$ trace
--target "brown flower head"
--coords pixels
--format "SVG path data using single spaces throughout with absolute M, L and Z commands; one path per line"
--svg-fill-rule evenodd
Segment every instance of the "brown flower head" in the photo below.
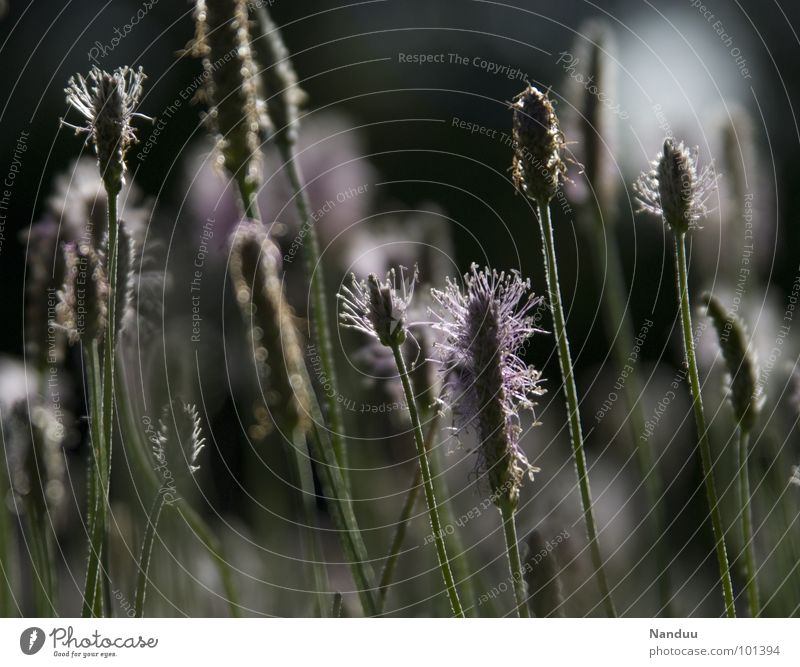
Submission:
M 518 190 L 537 202 L 541 201 L 548 202 L 554 197 L 560 185 L 565 180 L 567 168 L 564 162 L 565 142 L 553 105 L 546 94 L 529 85 L 526 89 L 516 96 L 511 106 L 513 113 L 513 124 L 514 156 L 512 165 L 514 182 Z

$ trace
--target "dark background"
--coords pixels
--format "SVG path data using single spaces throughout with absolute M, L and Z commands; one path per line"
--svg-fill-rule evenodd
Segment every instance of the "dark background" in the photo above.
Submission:
M 397 52 L 457 52 L 519 67 L 543 87 L 552 86 L 556 100 L 565 87 L 562 67 L 536 48 L 556 53 L 571 48 L 583 19 L 604 16 L 616 27 L 619 42 L 658 36 L 665 67 L 675 66 L 675 76 L 691 76 L 681 84 L 708 89 L 722 80 L 724 100 L 738 99 L 757 117 L 757 139 L 781 221 L 773 266 L 767 266 L 768 279 L 785 290 L 793 279 L 798 241 L 797 214 L 798 128 L 792 112 L 797 103 L 799 42 L 793 24 L 799 9 L 792 2 L 719 2 L 713 8 L 746 56 L 753 79 L 739 79 L 718 38 L 689 2 L 643 2 L 623 0 L 598 4 L 577 1 L 517 3 L 525 12 L 489 2 L 370 2 L 340 9 L 333 3 L 276 1 L 270 11 L 282 29 L 312 107 L 329 106 L 346 112 L 361 131 L 369 153 L 394 152 L 373 158 L 382 180 L 437 179 L 443 174 L 466 191 L 487 198 L 508 223 L 526 273 L 536 272 L 539 265 L 537 232 L 503 178 L 511 157 L 509 147 L 432 122 L 380 123 L 403 118 L 469 119 L 505 132 L 511 124 L 505 105 L 524 85 L 470 66 L 442 64 L 420 66 L 397 63 Z M 66 112 L 63 91 L 68 76 L 89 69 L 88 52 L 97 40 L 105 45 L 142 5 L 138 2 L 37 2 L 10 2 L 0 25 L 0 43 L 4 65 L 0 88 L 0 155 L 8 166 L 20 131 L 30 132 L 27 152 L 13 192 L 0 260 L 3 301 L 9 313 L 21 313 L 24 251 L 15 239 L 16 232 L 37 219 L 54 176 L 74 159 L 82 141 L 58 123 Z M 198 61 L 175 57 L 194 35 L 190 3 L 161 0 L 119 45 L 100 60 L 105 69 L 122 64 L 142 65 L 149 76 L 141 111 L 157 115 L 200 70 Z M 158 197 L 161 210 L 174 209 L 184 183 L 179 163 L 187 141 L 198 133 L 199 108 L 184 104 L 142 169 L 131 159 L 137 185 Z M 474 199 L 447 187 L 395 184 L 380 188 L 382 202 L 397 200 L 410 207 L 425 199 L 440 203 L 448 215 L 469 229 L 497 266 L 519 263 L 509 251 L 509 237 L 497 233 L 485 212 L 476 213 Z M 591 328 L 597 296 L 588 275 L 576 284 L 571 328 L 576 339 Z M 633 216 L 627 212 L 620 224 L 620 240 L 632 272 L 634 251 L 651 251 L 660 236 L 656 226 L 639 221 L 638 244 L 634 245 Z M 581 258 L 591 257 L 591 248 L 577 249 L 575 231 L 562 224 L 558 229 L 566 285 L 571 286 Z M 15 317 L 0 329 L 0 350 L 20 353 L 23 335 Z M 657 134 L 624 172 L 628 183 L 659 148 Z M 621 101 L 637 121 L 652 123 L 652 114 L 634 98 Z M 458 255 L 463 265 L 475 254 L 464 233 L 456 236 Z M 653 253 L 636 277 L 646 282 L 663 253 Z M 412 148 L 431 149 L 471 157 L 478 162 L 414 152 Z M 686 121 L 690 142 L 700 143 L 705 137 Z M 584 352 L 594 358 L 603 351 L 601 338 Z M 691 112 L 705 118 L 718 110 L 697 105 Z M 667 71 L 653 71 L 653 78 L 668 77 Z M 150 131 L 144 122 L 139 133 L 145 139 Z M 392 60 L 354 65 L 386 57 Z M 643 286 L 636 294 L 653 294 Z M 681 62 L 694 61 L 688 71 Z

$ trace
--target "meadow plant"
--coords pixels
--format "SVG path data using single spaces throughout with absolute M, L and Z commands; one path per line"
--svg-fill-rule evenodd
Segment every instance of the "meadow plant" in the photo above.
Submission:
M 114 381 L 117 328 L 116 300 L 117 296 L 119 234 L 120 222 L 117 213 L 117 201 L 125 180 L 127 151 L 137 139 L 131 121 L 139 114 L 135 111 L 142 93 L 143 71 L 123 67 L 109 73 L 94 66 L 86 78 L 80 75 L 71 78 L 66 92 L 67 102 L 85 118 L 85 127 L 71 126 L 79 133 L 88 133 L 98 158 L 98 168 L 106 191 L 107 203 L 107 220 L 103 253 L 107 289 L 95 289 L 95 298 L 106 297 L 101 371 L 99 339 L 95 338 L 89 350 L 88 366 L 90 379 L 92 442 L 95 459 L 90 498 L 90 523 L 91 541 L 83 610 L 83 616 L 103 616 L 103 606 L 110 608 L 110 595 L 104 579 L 108 576 L 107 556 L 108 542 L 108 525 L 107 512 L 111 465 L 115 392 Z M 97 303 L 90 311 L 99 314 L 104 309 Z
M 737 456 L 739 507 L 738 511 L 741 529 L 744 559 L 744 571 L 750 617 L 757 618 L 760 613 L 760 608 L 755 551 L 753 537 L 748 444 L 764 399 L 758 384 L 758 370 L 752 348 L 748 341 L 743 322 L 736 314 L 729 313 L 718 299 L 707 293 L 702 296 L 702 301 L 717 333 L 720 348 L 727 371 L 727 394 L 735 416 L 738 443 L 736 448 Z
M 425 440 L 408 369 L 401 348 L 408 335 L 406 313 L 412 298 L 417 277 L 416 270 L 408 280 L 402 267 L 399 278 L 392 268 L 383 280 L 372 274 L 365 280 L 358 280 L 353 274 L 350 286 L 343 286 L 338 296 L 342 302 L 340 318 L 343 327 L 354 329 L 374 338 L 392 351 L 403 388 L 411 421 L 430 523 L 436 546 L 437 556 L 453 615 L 457 617 L 465 617 L 446 549 Z
M 514 155 L 512 166 L 514 182 L 517 190 L 532 200 L 536 208 L 541 234 L 548 290 L 569 421 L 570 436 L 592 560 L 605 611 L 610 616 L 617 616 L 605 570 L 597 533 L 579 410 L 579 403 L 566 327 L 550 211 L 550 203 L 566 177 L 565 142 L 553 105 L 546 94 L 529 85 L 525 90 L 516 96 L 511 106 L 513 114 Z
M 526 342 L 537 332 L 531 313 L 540 301 L 530 291 L 530 283 L 522 280 L 517 272 L 501 273 L 487 269 L 481 271 L 475 264 L 464 278 L 464 290 L 449 280 L 445 291 L 431 290 L 438 309 L 435 326 L 444 332 L 444 341 L 437 345 L 443 367 L 443 403 L 454 411 L 462 428 L 475 429 L 479 439 L 479 472 L 488 478 L 491 498 L 501 514 L 518 615 L 525 618 L 529 615 L 516 529 L 515 514 L 519 501 L 519 492 L 524 478 L 538 471 L 527 459 L 519 443 L 521 431 L 520 412 L 534 409 L 533 396 L 544 394 L 539 371 L 528 365 L 518 356 Z
M 583 583 L 573 590 L 569 574 L 586 566 L 545 539 L 546 483 L 557 479 L 545 447 L 535 447 L 536 402 L 545 392 L 539 353 L 556 348 L 567 420 L 543 419 L 555 434 L 568 430 L 579 498 L 591 568 L 604 614 L 613 618 L 628 586 L 610 584 L 598 530 L 561 285 L 551 208 L 574 166 L 587 187 L 576 194 L 590 227 L 594 257 L 605 247 L 603 309 L 610 354 L 622 368 L 633 345 L 630 304 L 615 235 L 621 197 L 610 158 L 615 152 L 612 38 L 608 27 L 594 23 L 585 30 L 590 47 L 576 55 L 561 53 L 571 79 L 578 83 L 578 62 L 586 64 L 588 80 L 575 98 L 576 161 L 572 160 L 551 96 L 530 84 L 512 100 L 512 183 L 539 224 L 547 300 L 516 270 L 502 272 L 471 262 L 465 275 L 452 279 L 450 235 L 427 228 L 445 216 L 435 204 L 423 210 L 393 212 L 387 225 L 348 219 L 378 200 L 365 181 L 374 175 L 358 149 L 334 152 L 304 180 L 299 157 L 313 164 L 327 134 L 350 136 L 343 121 L 306 124 L 309 80 L 298 77 L 280 30 L 263 5 L 242 0 L 194 0 L 195 35 L 186 53 L 197 58 L 203 126 L 214 140 L 213 164 L 229 192 L 200 178 L 198 202 L 188 190 L 189 217 L 204 218 L 210 229 L 194 259 L 192 289 L 215 267 L 221 292 L 213 343 L 186 351 L 157 338 L 157 323 L 172 325 L 166 314 L 185 282 L 167 259 L 182 252 L 177 221 L 163 267 L 157 251 L 162 232 L 131 182 L 128 163 L 145 76 L 141 68 L 99 69 L 69 78 L 65 100 L 82 123 L 64 125 L 85 136 L 97 160 L 80 159 L 57 182 L 41 216 L 21 237 L 28 251 L 24 333 L 26 368 L 0 387 L 3 507 L 19 515 L 18 532 L 5 511 L 0 516 L 0 613 L 15 613 L 14 571 L 30 575 L 24 602 L 37 616 L 66 615 L 58 553 L 67 561 L 74 538 L 60 543 L 69 457 L 89 457 L 81 519 L 86 531 L 86 570 L 79 610 L 84 617 L 113 616 L 112 598 L 129 585 L 129 616 L 163 611 L 153 582 L 175 578 L 158 549 L 173 534 L 163 526 L 176 517 L 213 559 L 219 592 L 197 577 L 231 615 L 270 613 L 253 583 L 272 584 L 240 569 L 247 556 L 267 569 L 287 557 L 278 539 L 295 544 L 302 556 L 285 569 L 300 572 L 309 604 L 288 612 L 338 617 L 356 614 L 385 616 L 390 589 L 405 606 L 397 581 L 417 546 L 404 550 L 421 489 L 440 582 L 431 597 L 454 617 L 498 613 L 491 601 L 502 590 L 517 617 L 560 617 L 581 609 Z M 651 167 L 633 185 L 641 211 L 661 218 L 674 238 L 678 303 L 703 479 L 726 615 L 735 616 L 733 588 L 696 358 L 685 239 L 706 218 L 719 181 L 712 163 L 700 167 L 697 152 L 669 137 Z M 708 293 L 701 300 L 716 330 L 737 437 L 736 477 L 744 585 L 750 617 L 768 615 L 775 594 L 768 598 L 770 555 L 757 567 L 753 516 L 762 484 L 751 490 L 749 443 L 771 435 L 761 416 L 765 381 L 741 318 Z M 342 403 L 355 404 L 339 390 L 330 308 L 336 291 L 339 325 L 368 343 L 351 357 L 373 372 L 369 392 L 385 391 L 398 407 L 378 425 L 410 423 L 416 453 L 414 478 L 386 515 L 397 516 L 379 579 L 370 554 L 386 497 L 361 497 L 378 486 L 389 448 L 408 449 L 402 434 L 379 439 L 388 446 L 368 453 L 352 447 L 372 434 L 366 420 L 345 419 Z M 674 614 L 665 492 L 644 420 L 641 383 L 635 371 L 625 383 L 628 422 L 636 447 L 650 545 L 656 552 L 660 615 Z M 291 526 L 267 546 L 249 538 L 250 518 L 235 525 L 221 517 L 254 491 L 245 485 L 247 418 L 258 420 L 259 460 L 271 469 L 260 493 L 288 467 L 285 514 L 257 501 L 273 528 L 283 522 Z M 452 519 L 462 491 L 477 492 L 499 511 L 509 578 L 476 601 L 470 586 L 492 569 L 475 562 L 495 548 L 491 519 L 466 511 L 479 544 L 463 550 L 464 521 Z M 322 236 L 333 248 L 351 225 L 364 224 L 339 258 L 322 262 L 314 187 L 341 163 L 362 165 L 347 175 L 337 219 Z M 475 439 L 474 486 L 455 464 L 440 473 L 435 450 L 446 431 L 462 446 Z M 221 387 L 203 377 L 200 355 L 222 341 L 229 384 Z M 746 165 L 740 163 L 731 187 L 746 219 Z M 735 166 L 737 129 L 730 127 L 723 145 L 725 162 Z M 232 562 L 225 556 L 232 533 L 252 545 Z M 421 299 L 418 270 L 391 269 L 409 258 L 431 277 Z M 348 263 L 349 278 L 330 291 L 325 279 Z M 545 308 L 552 313 L 553 344 L 539 323 Z M 787 484 L 785 466 L 778 466 L 784 492 L 800 482 L 796 468 Z M 83 400 L 59 400 L 70 392 L 68 376 L 83 390 Z M 205 493 L 202 484 L 216 485 L 227 474 L 231 480 L 223 493 Z M 600 516 L 622 511 L 603 493 Z M 275 604 L 281 614 L 290 586 L 288 577 Z M 121 555 L 120 542 L 130 536 L 138 547 Z M 8 385 L 25 385 L 24 394 L 7 399 Z M 290 192 L 288 201 L 270 201 L 282 185 Z M 301 252 L 304 266 L 295 273 L 286 267 Z M 188 555 L 193 543 L 182 539 L 174 553 Z M 791 535 L 782 550 L 796 566 Z M 193 377 L 171 384 L 177 367 Z M 218 537 L 212 514 L 230 529 Z M 282 202 L 292 223 L 277 221 Z M 164 379 L 152 362 L 163 355 Z M 174 389 L 200 390 L 196 400 Z M 215 228 L 211 208 L 225 216 Z M 453 429 L 440 426 L 449 412 Z M 212 417 L 227 428 L 214 432 Z
M 686 253 L 686 236 L 709 212 L 707 205 L 709 199 L 716 190 L 718 178 L 711 164 L 699 168 L 697 150 L 690 150 L 682 142 L 677 144 L 668 137 L 664 142 L 662 151 L 652 163 L 649 171 L 643 172 L 634 185 L 641 211 L 660 217 L 673 234 L 675 247 L 676 281 L 681 317 L 686 366 L 689 374 L 704 481 L 714 535 L 716 552 L 726 612 L 729 617 L 736 617 L 732 585 L 726 550 L 725 539 L 713 471 L 713 455 L 709 440 L 695 351 L 695 345 L 691 314 Z

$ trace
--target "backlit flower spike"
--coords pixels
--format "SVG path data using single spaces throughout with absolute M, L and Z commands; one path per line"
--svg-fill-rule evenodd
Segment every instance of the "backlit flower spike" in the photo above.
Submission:
M 61 122 L 79 132 L 88 133 L 95 147 L 101 174 L 108 190 L 113 194 L 118 194 L 124 182 L 126 152 L 137 139 L 130 120 L 135 117 L 148 118 L 135 112 L 142 93 L 142 83 L 146 77 L 141 68 L 134 70 L 126 66 L 118 68 L 111 74 L 94 65 L 85 78 L 79 74 L 70 78 L 65 92 L 68 104 L 84 116 L 87 125 L 80 127 Z
M 401 266 L 399 270 L 399 281 L 395 269 L 389 269 L 383 282 L 374 274 L 370 274 L 366 280 L 360 280 L 352 273 L 350 286 L 342 285 L 338 297 L 341 303 L 340 322 L 343 327 L 358 330 L 376 339 L 385 346 L 390 346 L 404 343 L 408 332 L 407 311 L 413 297 L 414 287 L 419 278 L 416 266 L 410 276 L 406 275 L 407 269 Z
M 541 330 L 536 327 L 533 312 L 543 301 L 530 292 L 530 282 L 521 278 L 517 271 L 499 273 L 491 269 L 480 270 L 474 263 L 469 274 L 465 275 L 463 289 L 450 279 L 444 290 L 430 290 L 438 309 L 430 311 L 435 320 L 433 326 L 444 334 L 444 341 L 436 343 L 444 381 L 442 393 L 444 406 L 452 410 L 460 429 L 474 429 L 480 438 L 479 469 L 488 475 L 493 501 L 498 505 L 505 499 L 516 505 L 523 476 L 538 471 L 528 461 L 519 444 L 521 432 L 520 411 L 534 409 L 533 397 L 545 393 L 538 370 L 526 364 L 519 355 L 529 339 Z
M 719 178 L 712 163 L 699 168 L 697 148 L 689 150 L 682 141 L 676 145 L 672 139 L 668 138 L 664 141 L 663 150 L 651 164 L 651 170 L 642 173 L 634 184 L 634 189 L 640 212 L 646 212 L 659 216 L 677 233 L 683 233 L 698 227 L 697 223 L 711 212 L 707 205 L 709 199 L 716 191 Z

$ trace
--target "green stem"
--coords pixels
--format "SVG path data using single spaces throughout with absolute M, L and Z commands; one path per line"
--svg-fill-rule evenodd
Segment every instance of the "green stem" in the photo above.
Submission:
M 292 145 L 281 142 L 279 147 L 288 169 L 288 175 L 300 221 L 300 225 L 306 232 L 306 241 L 304 245 L 304 262 L 311 295 L 311 309 L 310 318 L 315 339 L 319 346 L 319 354 L 322 370 L 330 386 L 325 393 L 328 420 L 335 456 L 344 480 L 348 484 L 347 454 L 344 439 L 344 430 L 335 364 L 330 329 L 330 322 L 326 301 L 325 280 L 316 227 L 298 163 Z
M 748 455 L 749 433 L 743 429 L 740 424 L 738 431 L 738 462 L 739 468 L 738 475 L 739 487 L 740 515 L 745 563 L 746 587 L 749 610 L 752 618 L 757 618 L 760 613 L 760 606 L 756 562 L 753 539 L 751 498 L 748 465 Z
M 388 591 L 393 582 L 394 574 L 399 557 L 399 553 L 404 541 L 413 510 L 419 495 L 419 490 L 422 485 L 422 477 L 421 468 L 417 464 L 414 476 L 404 501 L 391 543 L 390 549 L 381 574 L 378 595 L 378 612 L 382 613 L 385 607 Z
M 45 527 L 42 504 L 37 499 L 31 499 L 26 505 L 28 531 L 28 549 L 31 556 L 32 580 L 35 614 L 40 617 L 49 617 L 55 614 L 55 608 L 53 562 L 50 545 Z
M 500 510 L 502 519 L 511 575 L 512 579 L 517 610 L 517 615 L 522 618 L 530 618 L 520 556 L 515 521 L 515 509 L 504 495 L 500 500 Z
M 87 373 L 89 396 L 89 413 L 92 459 L 89 469 L 89 487 L 87 517 L 87 531 L 89 535 L 89 550 L 82 613 L 83 618 L 103 617 L 103 589 L 105 585 L 102 575 L 102 556 L 104 544 L 103 534 L 106 521 L 106 505 L 103 498 L 102 490 L 105 486 L 104 478 L 107 467 L 103 443 L 104 429 L 103 401 L 99 347 L 97 341 L 92 341 L 88 349 Z
M 417 463 L 413 479 L 406 494 L 399 518 L 395 525 L 395 530 L 381 576 L 379 585 L 378 602 L 379 614 L 384 610 L 389 588 L 392 584 L 398 559 L 422 485 L 421 467 Z M 444 536 L 449 553 L 457 554 L 450 559 L 456 580 L 462 587 L 463 596 L 468 600 L 473 600 L 472 583 L 463 548 L 458 531 L 454 531 Z M 449 497 L 444 476 L 436 473 L 434 443 L 440 415 L 439 411 L 434 411 L 430 418 L 425 440 L 436 494 L 439 497 Z M 445 526 L 454 524 L 453 517 L 445 504 L 440 509 Z
M 399 553 L 405 539 L 413 510 L 416 504 L 422 484 L 422 473 L 419 464 L 416 464 L 413 478 L 404 500 L 400 515 L 395 525 L 395 530 L 387 557 L 381 575 L 378 594 L 378 609 L 380 614 L 384 610 L 389 587 L 392 583 L 397 562 L 399 558 Z M 432 452 L 434 439 L 438 425 L 440 413 L 437 411 L 431 416 L 425 440 L 427 452 Z
M 433 482 L 425 445 L 425 442 L 416 406 L 413 390 L 411 386 L 406 365 L 399 345 L 395 344 L 391 347 L 401 380 L 409 411 L 419 462 L 429 517 L 437 551 L 437 555 L 450 602 L 452 613 L 457 617 L 464 618 L 464 613 L 458 595 L 447 555 L 435 498 Z
M 137 582 L 134 603 L 134 618 L 143 618 L 144 605 L 149 577 L 149 571 L 154 541 L 157 531 L 157 527 L 165 502 L 166 494 L 160 489 L 147 517 L 147 523 L 143 540 L 137 576 Z
M 667 547 L 666 522 L 663 499 L 663 483 L 653 454 L 650 439 L 643 437 L 645 430 L 645 419 L 642 400 L 643 393 L 638 374 L 631 369 L 624 381 L 623 393 L 629 414 L 628 421 L 648 504 L 651 509 L 648 524 L 649 539 L 655 552 L 658 575 L 658 587 L 662 614 L 668 617 L 674 616 L 669 570 L 670 558 Z M 605 281 L 602 297 L 607 338 L 611 342 L 616 364 L 621 372 L 628 367 L 634 339 L 631 319 L 626 313 L 625 284 L 619 251 L 612 227 L 604 227 L 601 216 L 596 214 L 592 225 L 596 248 L 606 248 Z
M 474 605 L 475 599 L 474 587 L 468 561 L 459 530 L 455 529 L 450 534 L 446 534 L 444 538 L 448 553 L 452 554 L 450 560 L 456 582 L 460 586 L 461 598 L 468 601 L 468 606 L 463 609 L 466 616 L 474 616 Z M 429 449 L 429 464 L 431 469 L 436 497 L 448 499 L 450 496 L 444 475 L 437 473 L 437 466 L 436 453 Z M 455 519 L 449 506 L 447 503 L 438 506 L 444 526 L 455 526 Z
M 365 615 L 374 617 L 377 613 L 377 606 L 373 593 L 373 573 L 353 509 L 352 502 L 337 462 L 332 454 L 332 449 L 328 440 L 328 431 L 322 424 L 322 414 L 312 395 L 311 405 L 314 433 L 314 437 L 309 440 L 313 456 L 319 463 L 317 467 L 324 494 L 337 529 L 342 548 L 349 563 L 360 601 Z
M 678 295 L 681 311 L 682 328 L 699 442 L 703 475 L 715 542 L 716 551 L 727 617 L 735 617 L 735 610 L 732 585 L 725 544 L 723 527 L 713 475 L 713 459 L 705 419 L 695 353 L 688 288 L 688 276 L 685 245 L 685 232 L 675 232 L 676 261 L 678 278 Z
M 567 403 L 570 434 L 591 556 L 598 585 L 603 598 L 603 604 L 608 616 L 615 617 L 616 612 L 603 564 L 603 560 L 598 539 L 583 443 L 579 411 L 579 404 L 574 377 L 561 297 L 549 204 L 547 201 L 540 201 L 537 206 L 543 246 L 548 289 L 558 350 L 558 355 Z
M 310 553 L 311 565 L 319 615 L 323 616 L 328 612 L 327 592 L 329 588 L 329 584 L 315 523 L 315 502 L 316 496 L 310 459 L 305 432 L 301 429 L 296 429 L 291 446 L 304 515 L 305 526 L 303 530 Z
M 108 559 L 109 530 L 108 515 L 112 448 L 113 444 L 114 379 L 116 340 L 116 302 L 118 246 L 117 192 L 107 186 L 107 229 L 106 268 L 109 285 L 103 355 L 101 421 L 101 433 L 97 445 L 99 455 L 96 459 L 99 468 L 97 480 L 96 523 L 92 536 L 92 552 L 89 574 L 96 578 L 97 594 L 88 587 L 93 582 L 87 578 L 87 588 L 92 600 L 88 605 L 84 600 L 84 613 L 89 612 L 93 615 L 102 615 L 103 604 L 110 610 L 110 601 Z M 97 563 L 92 562 L 96 557 Z

